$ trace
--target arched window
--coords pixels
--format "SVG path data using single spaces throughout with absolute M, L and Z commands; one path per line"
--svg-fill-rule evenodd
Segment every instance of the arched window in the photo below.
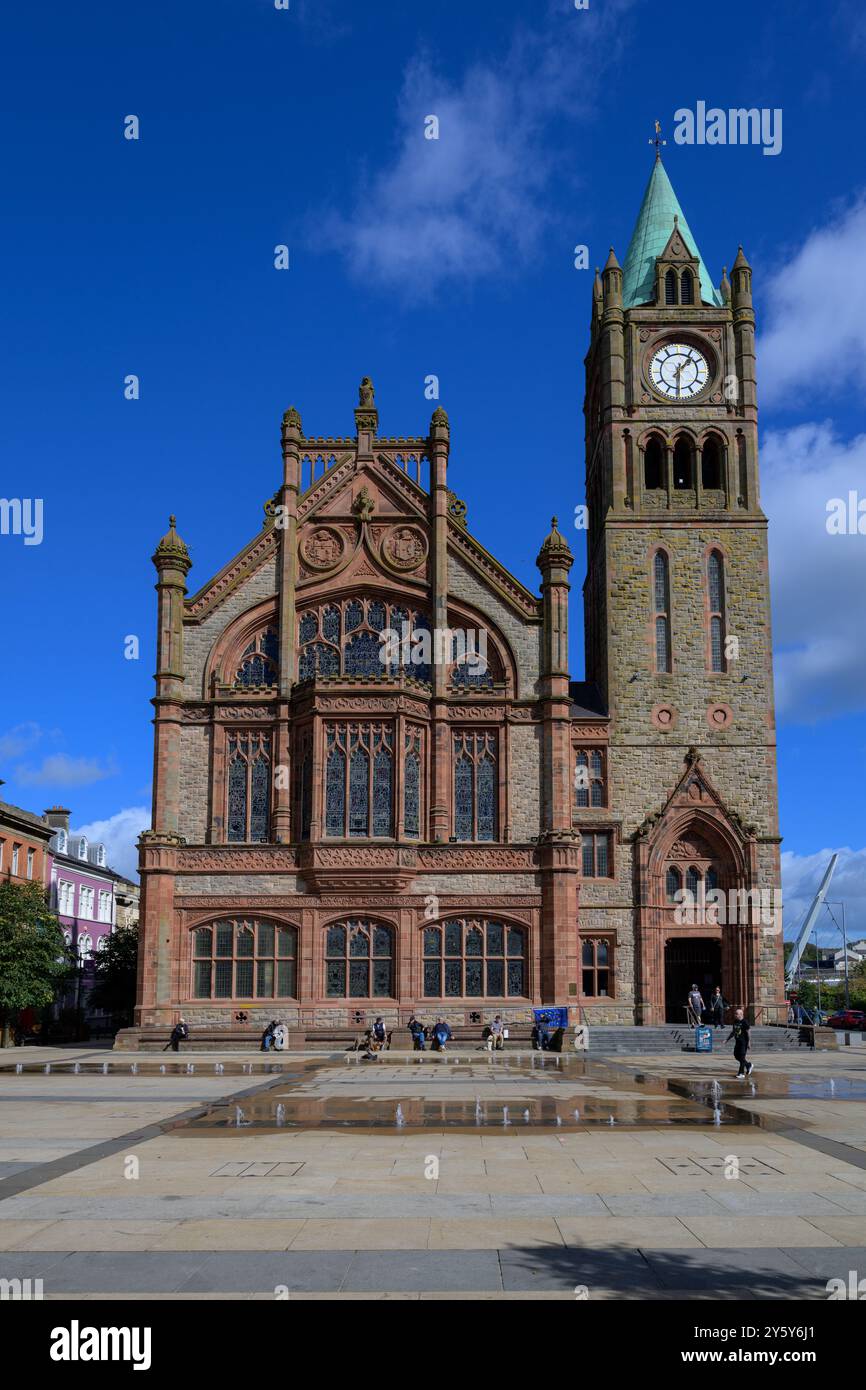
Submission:
M 88 954 L 92 951 L 93 945 L 92 938 L 89 933 L 83 933 L 78 938 L 77 942 L 79 954 L 84 955 Z
M 678 284 L 676 271 L 671 267 L 666 273 L 664 279 L 664 292 L 666 305 L 676 305 L 678 302 Z
M 680 303 L 690 305 L 694 303 L 694 282 L 692 274 L 690 270 L 684 269 L 681 274 L 680 283 Z
M 693 487 L 693 476 L 692 461 L 693 455 L 692 444 L 687 436 L 680 436 L 677 440 L 674 448 L 673 461 L 673 473 L 674 489 L 679 490 L 687 490 Z
M 672 671 L 669 566 L 668 557 L 664 551 L 657 550 L 653 559 L 653 591 L 655 646 L 655 659 L 657 672 L 668 673 Z
M 722 672 L 726 671 L 725 646 L 725 592 L 723 562 L 721 554 L 714 549 L 709 555 L 707 565 L 707 573 L 709 624 L 710 669 L 715 672 Z
M 666 875 L 666 896 L 668 901 L 672 903 L 676 901 L 676 895 L 680 890 L 682 886 L 682 880 L 680 872 L 676 867 L 672 866 L 668 868 Z
M 664 470 L 665 454 L 663 442 L 658 436 L 654 435 L 647 441 L 644 453 L 644 485 L 646 490 L 656 490 L 665 488 Z
M 341 723 L 326 725 L 325 810 L 325 835 L 338 838 L 393 837 L 393 727 L 386 723 Z
M 332 924 L 326 931 L 325 948 L 325 991 L 328 998 L 390 998 L 394 996 L 394 934 L 391 927 L 363 919 L 350 919 L 345 922 Z
M 719 880 L 717 871 L 714 866 L 709 866 L 706 871 L 705 876 L 705 886 L 706 892 L 714 891 L 718 889 Z
M 266 842 L 269 838 L 271 745 L 269 733 L 248 732 L 230 734 L 228 744 L 227 808 L 226 824 L 228 841 Z
M 405 732 L 403 778 L 403 810 L 404 832 L 407 837 L 419 839 L 421 831 L 422 747 L 422 734 L 420 729 L 411 727 Z
M 426 998 L 491 998 L 526 997 L 528 991 L 527 968 L 527 933 L 525 929 L 500 921 L 475 918 L 449 920 L 440 925 L 423 928 L 423 993 Z
M 704 441 L 701 457 L 701 478 L 703 490 L 720 490 L 722 486 L 722 464 L 721 451 L 718 439 L 711 435 Z
M 306 610 L 300 615 L 298 626 L 298 681 L 343 674 L 375 680 L 397 674 L 402 666 L 407 676 L 429 684 L 431 679 L 430 626 L 425 613 L 383 599 L 353 597 Z
M 278 656 L 278 641 L 276 631 L 270 627 L 248 644 L 242 656 L 240 665 L 236 672 L 235 685 L 247 687 L 274 685 L 277 678 Z
M 297 997 L 297 931 L 294 927 L 257 919 L 225 919 L 193 929 L 193 997 L 197 999 L 287 999 Z
M 686 888 L 693 902 L 698 902 L 701 880 L 701 876 L 697 868 L 691 866 L 687 869 L 686 876 Z
M 578 808 L 605 806 L 604 756 L 600 749 L 578 751 L 576 762 L 575 787 L 575 803 Z
M 484 732 L 460 731 L 453 734 L 454 774 L 454 831 L 457 841 L 491 841 L 496 839 L 498 820 L 498 758 L 496 732 Z

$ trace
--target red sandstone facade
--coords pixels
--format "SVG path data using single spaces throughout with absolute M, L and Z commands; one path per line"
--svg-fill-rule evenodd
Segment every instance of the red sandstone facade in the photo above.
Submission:
M 468 530 L 465 507 L 448 487 L 450 424 L 439 407 L 422 437 L 382 437 L 370 379 L 362 381 L 352 437 L 307 437 L 295 408 L 282 417 L 283 476 L 258 535 L 213 579 L 188 598 L 189 554 L 173 523 L 156 550 L 158 610 L 153 827 L 141 837 L 142 941 L 136 1023 L 140 1038 L 184 1015 L 198 1034 L 278 1017 L 301 1030 L 352 1026 L 378 1014 L 397 1025 L 413 1013 L 469 1024 L 493 1013 L 526 1021 L 535 1005 L 567 1006 L 575 1022 L 682 1022 L 689 984 L 721 991 L 763 1022 L 783 1000 L 779 855 L 766 521 L 759 504 L 752 275 L 742 251 L 717 290 L 710 286 L 663 169 L 656 163 L 623 273 L 613 253 L 594 287 L 585 403 L 588 563 L 584 594 L 587 681 L 570 681 L 567 657 L 571 552 L 555 521 L 538 554 L 540 598 L 511 576 Z M 483 664 L 436 635 L 448 632 L 487 644 Z M 664 392 L 651 374 L 671 353 L 680 363 Z M 684 369 L 702 374 L 689 398 L 680 392 Z M 670 236 L 659 240 L 661 220 L 670 213 Z

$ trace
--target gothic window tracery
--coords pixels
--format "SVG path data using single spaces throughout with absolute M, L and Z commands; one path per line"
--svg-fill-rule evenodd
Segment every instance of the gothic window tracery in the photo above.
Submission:
M 606 805 L 605 775 L 604 770 L 604 755 L 600 749 L 579 750 L 576 757 L 575 802 L 577 808 L 602 807 Z
M 255 731 L 231 733 L 228 740 L 227 808 L 226 821 L 227 840 L 263 842 L 269 839 L 271 744 L 270 734 Z
M 528 994 L 527 932 L 524 928 L 497 920 L 460 918 L 424 927 L 422 935 L 423 969 L 423 991 L 426 998 L 451 998 L 486 997 L 491 998 L 524 997 Z
M 410 838 L 420 838 L 421 832 L 422 755 L 422 734 L 420 729 L 411 727 L 404 734 L 403 806 L 404 834 Z
M 394 728 L 388 723 L 353 723 L 326 724 L 325 797 L 325 836 L 338 838 L 369 837 L 389 838 L 394 835 Z
M 453 734 L 454 820 L 455 838 L 460 841 L 491 841 L 497 838 L 498 816 L 498 742 L 495 731 L 476 732 L 465 730 Z
M 390 926 L 365 919 L 349 919 L 344 922 L 332 924 L 325 932 L 325 993 L 328 998 L 391 998 L 394 994 L 394 932 Z
M 276 629 L 269 627 L 248 644 L 242 655 L 240 664 L 236 672 L 235 685 L 243 687 L 271 686 L 276 683 L 278 667 L 278 641 Z
M 373 680 L 386 676 L 396 676 L 401 669 L 412 678 L 429 684 L 431 680 L 430 621 L 423 612 L 377 598 L 352 597 L 307 610 L 300 615 L 298 627 L 299 658 L 298 677 L 301 682 L 317 676 L 360 676 Z

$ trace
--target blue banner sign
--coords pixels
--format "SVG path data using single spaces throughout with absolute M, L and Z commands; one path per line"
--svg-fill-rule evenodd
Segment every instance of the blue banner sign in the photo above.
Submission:
M 549 1029 L 568 1028 L 568 1007 L 550 1007 L 541 1009 L 533 1009 L 536 1024 L 546 1024 Z

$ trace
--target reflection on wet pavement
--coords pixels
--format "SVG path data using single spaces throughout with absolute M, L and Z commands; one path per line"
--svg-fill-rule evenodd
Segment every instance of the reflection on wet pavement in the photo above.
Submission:
M 287 1086 L 282 1079 L 250 1096 L 229 1099 L 209 1106 L 203 1114 L 183 1122 L 183 1131 L 202 1135 L 276 1129 L 351 1129 L 367 1131 L 396 1130 L 409 1133 L 430 1130 L 503 1133 L 543 1129 L 571 1132 L 600 1127 L 625 1129 L 755 1124 L 755 1117 L 734 1111 L 722 1101 L 708 1107 L 702 1097 L 672 1095 L 665 1079 L 636 1075 L 584 1058 L 537 1059 L 531 1056 L 524 1059 L 464 1059 L 459 1067 L 419 1067 L 410 1056 L 385 1068 L 338 1067 L 329 1061 L 308 1072 L 299 1084 Z

